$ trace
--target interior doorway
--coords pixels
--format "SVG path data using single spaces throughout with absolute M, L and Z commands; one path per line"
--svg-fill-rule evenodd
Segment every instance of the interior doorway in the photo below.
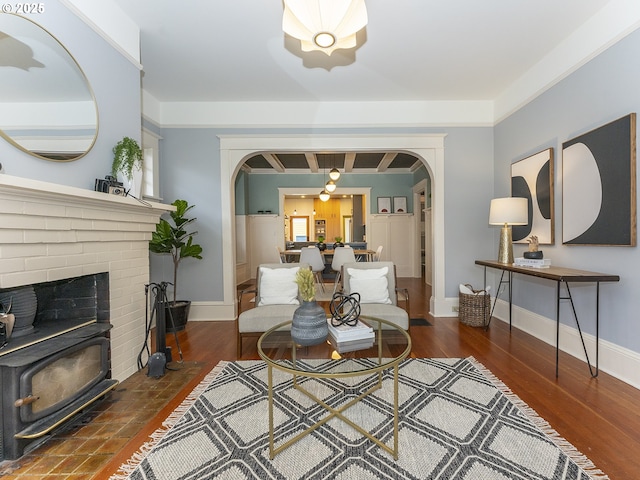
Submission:
M 269 151 L 295 151 L 300 152 L 331 151 L 402 151 L 414 155 L 421 160 L 426 167 L 432 182 L 433 258 L 433 280 L 430 312 L 436 316 L 448 314 L 451 307 L 445 296 L 444 241 L 444 142 L 445 134 L 423 134 L 357 135 L 349 134 L 323 135 L 319 134 L 299 135 L 251 135 L 219 135 L 220 143 L 220 158 L 222 217 L 222 229 L 223 233 L 221 248 L 224 291 L 224 305 L 233 307 L 234 315 L 237 309 L 236 300 L 236 263 L 234 243 L 235 234 L 234 195 L 234 181 L 243 163 L 255 153 Z
M 343 229 L 344 235 L 343 242 L 347 243 L 348 242 L 352 242 L 353 240 L 353 221 L 352 216 L 345 216 L 347 215 L 343 216 Z

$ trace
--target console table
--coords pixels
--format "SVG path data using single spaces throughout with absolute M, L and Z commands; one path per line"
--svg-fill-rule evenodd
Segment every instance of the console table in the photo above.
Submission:
M 496 294 L 485 329 L 488 328 L 497 300 L 502 283 L 508 283 L 509 309 L 509 325 L 511 329 L 512 315 L 512 278 L 514 273 L 546 279 L 556 282 L 556 378 L 558 375 L 560 316 L 560 300 L 569 300 L 578 330 L 591 376 L 598 377 L 599 335 L 599 288 L 601 282 L 618 282 L 621 278 L 617 275 L 605 274 L 554 266 L 543 268 L 522 267 L 489 260 L 476 260 L 475 263 L 484 267 L 484 285 L 486 285 L 486 271 L 488 267 L 498 269 L 502 271 Z M 595 369 L 591 364 L 576 311 L 571 294 L 569 283 L 587 283 L 596 283 L 596 340 Z M 566 285 L 567 297 L 560 296 L 561 284 Z M 504 280 L 504 274 L 508 273 L 508 280 Z

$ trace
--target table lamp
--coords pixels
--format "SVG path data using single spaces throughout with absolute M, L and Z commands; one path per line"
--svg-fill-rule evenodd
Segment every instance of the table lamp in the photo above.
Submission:
M 528 200 L 525 198 L 511 197 L 492 199 L 490 207 L 489 220 L 489 225 L 502 225 L 499 245 L 498 262 L 508 264 L 513 264 L 514 260 L 512 244 L 512 230 L 511 225 L 526 225 L 528 222 Z

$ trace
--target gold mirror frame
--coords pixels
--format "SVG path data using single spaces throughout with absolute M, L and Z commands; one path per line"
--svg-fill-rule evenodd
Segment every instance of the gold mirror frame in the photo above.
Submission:
M 61 42 L 40 25 L 27 18 L 13 14 L 1 14 L 0 22 L 0 136 L 19 149 L 38 158 L 53 161 L 74 161 L 86 155 L 94 145 L 98 135 L 98 109 L 94 93 L 86 76 L 77 62 Z

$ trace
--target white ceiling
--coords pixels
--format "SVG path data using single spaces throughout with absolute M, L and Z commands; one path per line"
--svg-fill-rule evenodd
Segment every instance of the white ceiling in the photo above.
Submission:
M 286 39 L 281 29 L 282 0 L 194 0 L 178 2 L 174 0 L 113 0 L 141 29 L 141 62 L 144 68 L 143 89 L 160 102 L 322 101 L 454 101 L 495 100 L 601 9 L 616 0 L 366 0 L 369 22 L 360 39 L 365 42 L 354 51 L 338 51 L 330 57 L 316 52 L 303 58 L 294 39 Z

